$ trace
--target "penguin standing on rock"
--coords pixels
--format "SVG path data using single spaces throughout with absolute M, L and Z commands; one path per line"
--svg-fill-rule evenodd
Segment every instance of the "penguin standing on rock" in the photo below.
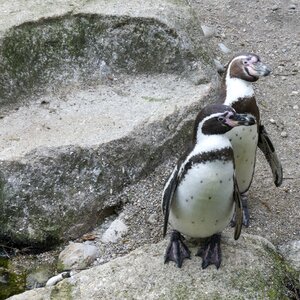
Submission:
M 237 113 L 250 114 L 257 120 L 255 125 L 247 127 L 243 126 L 234 128 L 233 130 L 227 132 L 226 135 L 229 139 L 232 145 L 234 152 L 235 163 L 237 183 L 241 194 L 243 209 L 243 223 L 246 227 L 249 226 L 249 216 L 247 200 L 247 193 L 252 181 L 254 173 L 256 157 L 256 150 L 258 146 L 264 154 L 271 168 L 273 175 L 273 179 L 276 186 L 280 186 L 283 180 L 282 167 L 276 153 L 273 145 L 265 129 L 260 120 L 260 114 L 254 94 L 252 83 L 256 81 L 262 76 L 266 76 L 270 74 L 270 69 L 262 63 L 259 57 L 255 54 L 242 54 L 234 57 L 227 66 L 223 75 L 220 97 L 223 104 L 233 107 Z
M 207 106 L 199 113 L 195 121 L 193 139 L 190 147 L 185 154 L 179 161 L 166 183 L 163 194 L 162 206 L 164 217 L 164 237 L 167 230 L 168 222 L 172 227 L 171 240 L 165 255 L 165 262 L 174 261 L 180 268 L 185 258 L 190 258 L 190 252 L 184 242 L 181 234 L 196 238 L 208 238 L 205 246 L 198 251 L 197 255 L 202 257 L 202 269 L 213 263 L 218 269 L 221 263 L 220 232 L 229 224 L 234 212 L 236 217 L 234 238 L 239 239 L 242 225 L 242 211 L 240 194 L 236 183 L 233 150 L 230 142 L 225 134 L 237 126 L 250 126 L 255 124 L 255 119 L 249 115 L 236 113 L 234 109 L 228 106 L 215 104 Z

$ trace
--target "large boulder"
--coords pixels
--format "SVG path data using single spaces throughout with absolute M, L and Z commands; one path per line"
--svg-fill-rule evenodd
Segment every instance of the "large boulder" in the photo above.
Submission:
M 200 25 L 192 10 L 181 1 L 125 1 L 99 1 L 66 1 L 63 6 L 60 1 L 53 1 L 49 4 L 32 1 L 4 1 L 5 10 L 1 11 L 0 40 L 0 96 L 2 114 L 0 120 L 1 136 L 0 159 L 0 239 L 2 244 L 7 243 L 16 246 L 28 246 L 40 249 L 80 236 L 119 208 L 120 203 L 108 197 L 147 175 L 166 158 L 178 151 L 189 137 L 192 121 L 214 86 L 211 80 L 213 74 L 209 52 L 206 47 Z
M 166 239 L 158 244 L 143 246 L 124 257 L 118 258 L 107 263 L 81 272 L 60 282 L 55 286 L 33 290 L 9 298 L 10 300 L 65 299 L 74 299 L 78 300 L 89 299 L 150 299 L 264 299 L 288 299 L 296 296 L 291 287 L 297 279 L 287 264 L 283 261 L 270 242 L 258 236 L 243 234 L 239 241 L 234 241 L 230 235 L 224 234 L 222 242 L 223 259 L 221 267 L 217 270 L 213 265 L 204 270 L 201 269 L 201 258 L 193 256 L 191 260 L 185 260 L 181 269 L 177 268 L 174 263 L 163 264 L 163 255 L 167 245 Z M 191 246 L 192 254 L 196 253 L 197 248 Z
M 203 42 L 203 35 L 196 17 L 191 9 L 182 1 L 175 2 L 167 0 L 159 3 L 152 1 L 110 1 L 96 0 L 98 1 L 67 1 L 64 5 L 59 1 L 55 1 L 50 4 L 42 4 L 35 1 L 17 1 L 13 3 L 5 0 L 5 10 L 1 11 L 2 26 L 0 30 L 1 45 L 0 50 L 0 102 L 13 102 L 26 95 L 44 91 L 51 84 L 51 88 L 74 80 L 88 82 L 92 79 L 98 79 L 101 66 L 106 65 L 116 71 L 128 73 L 163 72 L 175 72 L 180 73 L 195 68 L 198 64 L 200 68 L 207 66 L 211 59 Z

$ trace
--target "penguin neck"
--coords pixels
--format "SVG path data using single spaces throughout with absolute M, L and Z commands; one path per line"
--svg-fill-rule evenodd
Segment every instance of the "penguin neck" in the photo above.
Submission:
M 244 98 L 250 98 L 254 96 L 254 90 L 251 83 L 247 81 L 243 80 L 239 78 L 233 78 L 228 75 L 230 74 L 227 74 L 225 80 L 225 89 L 226 89 L 225 93 L 225 97 L 224 104 L 227 105 L 232 106 L 232 104 L 243 99 Z
M 196 142 L 195 144 L 195 148 L 200 150 L 200 152 L 209 152 L 220 149 L 224 148 L 231 147 L 231 144 L 229 140 L 226 136 L 222 134 L 206 135 L 205 136 L 202 132 L 197 134 Z

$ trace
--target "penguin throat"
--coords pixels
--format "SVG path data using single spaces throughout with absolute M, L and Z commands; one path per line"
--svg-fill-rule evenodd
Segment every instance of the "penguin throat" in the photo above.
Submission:
M 226 79 L 226 97 L 224 103 L 226 105 L 227 105 L 231 106 L 232 104 L 240 99 L 252 97 L 254 94 L 254 90 L 251 83 L 246 81 L 239 78 L 233 78 L 228 75 L 230 74 L 227 74 Z

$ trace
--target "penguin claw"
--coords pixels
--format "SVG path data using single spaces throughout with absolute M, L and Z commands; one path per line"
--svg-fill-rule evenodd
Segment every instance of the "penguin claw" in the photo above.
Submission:
M 220 234 L 216 234 L 212 236 L 211 236 L 202 248 L 200 248 L 196 254 L 196 256 L 198 256 L 202 257 L 202 269 L 208 268 L 207 267 L 212 264 L 215 265 L 218 270 L 221 264 L 221 251 L 220 242 L 221 236 Z
M 164 263 L 166 263 L 170 261 L 174 261 L 179 269 L 180 269 L 185 258 L 191 259 L 190 258 L 190 253 L 191 253 L 187 246 L 184 244 L 183 239 L 184 239 L 180 233 L 176 231 L 173 231 L 171 235 L 170 242 L 168 246 L 165 254 Z

